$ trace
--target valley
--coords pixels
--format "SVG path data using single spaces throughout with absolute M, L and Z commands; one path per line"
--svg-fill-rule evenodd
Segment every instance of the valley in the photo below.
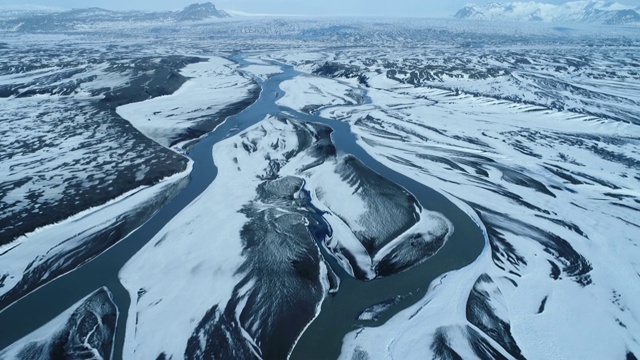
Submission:
M 510 359 L 635 358 L 640 352 L 639 266 L 640 110 L 639 37 L 634 28 L 572 26 L 569 31 L 544 23 L 524 23 L 516 34 L 502 23 L 455 20 L 420 20 L 287 18 L 225 19 L 212 16 L 184 26 L 175 22 L 140 22 L 122 30 L 87 20 L 83 28 L 56 27 L 37 32 L 5 30 L 0 47 L 0 132 L 2 136 L 0 200 L 0 359 L 80 357 L 126 359 L 146 358 L 373 359 L 451 358 Z

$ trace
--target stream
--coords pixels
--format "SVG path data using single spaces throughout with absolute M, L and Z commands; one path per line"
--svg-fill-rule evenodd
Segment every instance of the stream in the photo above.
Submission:
M 283 93 L 279 86 L 282 82 L 301 75 L 290 66 L 279 64 L 284 72 L 263 81 L 257 80 L 262 89 L 258 100 L 238 114 L 229 118 L 196 144 L 188 155 L 194 162 L 189 184 L 177 196 L 146 223 L 95 259 L 39 288 L 0 312 L 0 323 L 5 330 L 1 330 L 0 349 L 3 349 L 37 329 L 69 308 L 84 297 L 105 286 L 112 292 L 114 301 L 119 309 L 113 358 L 122 359 L 126 323 L 130 302 L 129 294 L 119 281 L 118 275 L 121 268 L 175 216 L 200 195 L 215 179 L 218 171 L 213 161 L 212 147 L 219 141 L 239 133 L 270 115 L 283 116 L 328 125 L 333 129 L 332 139 L 340 154 L 352 154 L 368 167 L 412 193 L 423 208 L 441 213 L 453 223 L 455 231 L 446 244 L 431 258 L 419 265 L 390 277 L 366 282 L 354 279 L 341 268 L 334 259 L 327 259 L 328 264 L 341 279 L 339 292 L 325 296 L 320 313 L 301 336 L 291 355 L 291 359 L 334 359 L 339 356 L 344 335 L 363 326 L 379 326 L 394 315 L 423 298 L 431 282 L 446 272 L 464 267 L 474 261 L 486 245 L 482 232 L 469 216 L 439 193 L 416 181 L 384 166 L 360 147 L 348 123 L 321 117 L 317 113 L 307 114 L 276 105 L 277 95 Z M 358 321 L 358 316 L 365 308 L 391 299 L 398 300 L 375 321 Z M 232 59 L 243 66 L 249 64 L 239 54 Z M 329 257 L 326 249 L 322 249 L 323 257 Z

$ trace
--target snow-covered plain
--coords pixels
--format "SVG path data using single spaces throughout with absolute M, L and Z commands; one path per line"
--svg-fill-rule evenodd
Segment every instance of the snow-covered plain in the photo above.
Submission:
M 36 51 L 28 47 L 17 45 L 3 51 L 8 55 L 2 58 L 2 67 L 6 73 L 0 79 L 2 109 L 0 127 L 2 154 L 1 170 L 0 217 L 0 244 L 5 244 L 23 234 L 45 225 L 62 220 L 78 212 L 103 203 L 137 187 L 153 184 L 163 178 L 186 169 L 187 160 L 173 152 L 155 145 L 111 111 L 112 101 L 105 98 L 112 90 L 125 92 L 141 74 L 137 74 L 136 64 L 124 65 L 109 60 L 100 61 L 100 49 L 77 49 L 75 53 L 49 57 L 45 60 L 37 60 L 39 51 L 53 54 L 64 51 L 64 47 L 54 46 Z M 83 63 L 83 56 L 93 57 L 94 64 Z M 154 65 L 143 60 L 147 65 L 137 64 L 141 67 L 149 65 L 152 75 Z M 116 94 L 111 96 L 114 102 L 118 101 Z
M 172 76 L 189 63 L 194 85 L 207 76 L 205 58 L 244 48 L 251 60 L 263 60 L 241 70 L 262 79 L 272 74 L 271 59 L 287 63 L 306 73 L 283 85 L 287 93 L 278 104 L 348 122 L 362 147 L 383 164 L 441 192 L 469 213 L 485 231 L 487 247 L 473 264 L 436 279 L 423 300 L 375 326 L 356 329 L 344 339 L 342 358 L 491 358 L 572 359 L 635 358 L 640 352 L 638 234 L 639 145 L 638 116 L 638 31 L 618 27 L 588 28 L 525 24 L 515 29 L 487 22 L 361 19 L 261 19 L 189 26 L 108 28 L 88 26 L 88 32 L 50 36 L 5 34 L 0 50 L 6 71 L 1 76 L 3 109 L 2 180 L 28 179 L 27 193 L 2 187 L 15 208 L 2 198 L 3 214 L 13 214 L 29 203 L 26 219 L 39 219 L 33 209 L 51 214 L 36 205 L 42 200 L 87 199 L 74 191 L 60 198 L 55 185 L 100 170 L 131 162 L 131 188 L 141 201 L 165 192 L 169 182 L 135 192 L 154 166 L 164 170 L 174 153 L 139 134 L 133 135 L 146 146 L 130 148 L 118 141 L 127 138 L 111 132 L 117 105 L 124 105 L 116 90 L 146 83 L 153 68 L 168 58 Z M 326 245 L 343 267 L 366 280 L 376 277 L 376 262 L 394 250 L 400 239 L 383 242 L 375 254 L 367 252 L 359 235 L 371 230 L 372 203 L 356 185 L 335 174 L 350 158 L 326 152 L 327 131 L 296 120 L 269 117 L 257 125 L 216 145 L 213 152 L 220 176 L 123 268 L 120 275 L 131 296 L 126 337 L 125 358 L 198 358 L 210 353 L 230 357 L 284 357 L 329 290 L 336 292 L 329 270 L 306 226 L 319 227 L 317 207 L 333 232 Z M 95 227 L 140 203 L 132 201 L 118 211 L 101 210 L 47 227 L 32 236 L 49 241 L 45 247 L 24 237 L 1 251 L 0 261 L 24 250 L 25 258 L 11 265 L 10 275 L 0 271 L 0 282 L 13 288 L 27 262 L 48 253 L 50 238 Z M 160 93 L 152 86 L 136 92 L 137 114 L 154 114 L 144 99 L 163 95 L 169 102 L 177 81 Z M 196 100 L 179 109 L 168 106 L 157 120 L 165 125 L 172 114 L 186 119 L 190 110 L 203 115 L 205 97 L 188 96 Z M 111 101 L 112 117 L 98 116 L 88 102 Z M 364 310 L 359 316 L 372 320 L 385 310 L 384 304 Z M 181 166 L 168 172 L 177 185 L 188 169 L 185 159 Z M 98 194 L 114 184 L 109 172 L 105 181 L 96 183 Z M 84 151 L 77 147 L 92 139 L 99 147 Z M 219 74 L 199 84 L 208 90 Z M 232 66 L 224 68 L 225 83 L 233 75 Z M 107 205 L 104 210 L 129 200 L 125 197 Z M 429 219 L 430 213 L 421 211 L 419 220 Z M 62 151 L 70 161 L 55 160 Z M 419 213 L 420 208 L 405 208 L 406 213 Z M 232 86 L 234 97 L 242 88 Z
M 191 168 L 188 159 L 156 143 L 152 139 L 168 146 L 171 141 L 190 141 L 209 131 L 227 117 L 253 101 L 257 91 L 252 82 L 236 72 L 231 62 L 215 56 L 205 63 L 202 58 L 182 56 L 154 56 L 155 49 L 146 50 L 139 42 L 110 47 L 107 53 L 102 43 L 54 41 L 26 43 L 12 42 L 5 50 L 1 65 L 4 72 L 0 77 L 0 101 L 3 105 L 0 124 L 2 155 L 0 185 L 0 251 L 3 265 L 0 269 L 0 302 L 6 306 L 37 287 L 59 276 L 101 253 L 143 223 L 182 188 Z M 153 117 L 155 125 L 166 130 L 149 133 L 148 117 Z M 137 107 L 120 105 L 151 98 Z M 146 114 L 148 102 L 154 104 L 155 114 Z M 166 119 L 175 120 L 167 131 Z M 181 75 L 177 71 L 186 66 Z
M 333 108 L 320 112 L 323 116 L 348 121 L 359 138 L 359 144 L 384 164 L 471 206 L 486 228 L 490 247 L 473 265 L 444 276 L 433 284 L 426 298 L 379 327 L 359 329 L 345 339 L 342 357 L 394 358 L 445 357 L 453 356 L 491 358 L 495 357 L 544 359 L 601 358 L 621 358 L 639 351 L 640 311 L 635 300 L 640 294 L 640 279 L 638 275 L 638 208 L 640 132 L 637 123 L 596 117 L 495 98 L 456 91 L 406 84 L 385 72 L 376 72 L 363 66 L 371 88 L 366 89 L 372 104 Z M 610 107 L 626 107 L 627 96 L 633 96 L 637 82 L 620 80 L 620 100 Z M 311 79 L 305 87 L 328 94 L 338 83 L 316 90 L 319 82 Z M 352 53 L 335 60 L 348 66 L 354 63 Z M 359 86 L 356 80 L 339 76 L 341 82 L 350 81 L 354 87 Z M 316 102 L 297 102 L 297 110 Z M 630 117 L 635 108 L 632 101 L 627 109 Z M 510 90 L 496 85 L 492 91 Z
M 15 41 L 3 48 L 0 82 L 2 110 L 0 114 L 1 151 L 0 174 L 0 258 L 3 265 L 0 269 L 0 301 L 4 307 L 40 285 L 74 268 L 101 253 L 149 218 L 179 190 L 190 169 L 189 160 L 155 143 L 141 134 L 113 111 L 117 105 L 173 91 L 184 82 L 179 76 L 165 77 L 187 63 L 199 60 L 194 58 L 131 57 L 113 49 L 107 54 L 101 44 L 66 42 L 21 42 Z M 153 86 L 146 92 L 140 91 L 141 83 Z
M 271 76 L 281 73 L 283 71 L 277 66 L 265 64 L 252 64 L 244 67 L 243 66 L 243 70 L 247 73 L 264 81 Z
M 281 84 L 281 88 L 288 95 L 276 101 L 278 105 L 290 107 L 305 112 L 309 112 L 321 107 L 340 104 L 346 105 L 355 104 L 359 102 L 362 96 L 358 90 L 335 81 L 319 77 L 308 77 L 300 76 L 291 80 L 287 80 Z M 300 104 L 306 104 L 301 110 L 296 107 Z
M 186 171 L 166 178 L 154 186 L 145 186 L 126 193 L 104 204 L 80 212 L 60 222 L 42 227 L 8 244 L 0 246 L 0 252 L 3 266 L 0 272 L 0 301 L 6 306 L 38 287 L 69 271 L 103 252 L 129 232 L 135 229 L 182 189 L 191 168 L 189 166 Z
M 339 53 L 319 53 L 312 57 L 304 53 L 287 54 L 275 53 L 269 56 L 295 65 L 299 71 L 340 78 L 348 77 L 352 83 L 360 76 L 366 77 L 372 87 L 384 88 L 402 83 L 414 86 L 436 88 L 470 95 L 485 96 L 509 102 L 533 105 L 626 122 L 640 122 L 637 110 L 640 103 L 640 75 L 638 71 L 638 58 L 635 47 L 611 46 L 604 51 L 600 46 L 588 46 L 588 39 L 583 46 L 521 45 L 517 47 L 502 46 L 498 50 L 490 48 L 488 39 L 462 42 L 462 46 L 447 48 L 431 48 L 421 51 L 401 49 L 391 52 L 385 49 L 350 50 Z
M 172 94 L 155 98 L 148 101 L 134 103 L 118 107 L 117 113 L 145 135 L 166 147 L 173 146 L 179 149 L 184 141 L 191 141 L 196 137 L 204 135 L 212 130 L 229 115 L 238 111 L 238 103 L 242 103 L 244 99 L 249 99 L 248 103 L 240 104 L 240 108 L 245 107 L 252 101 L 257 90 L 250 80 L 244 77 L 237 71 L 238 65 L 228 60 L 218 57 L 211 57 L 207 61 L 189 65 L 181 70 L 181 74 L 190 79 L 182 87 Z

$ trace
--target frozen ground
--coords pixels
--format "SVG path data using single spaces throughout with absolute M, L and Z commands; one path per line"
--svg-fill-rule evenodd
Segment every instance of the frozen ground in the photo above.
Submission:
M 328 79 L 317 77 L 307 77 L 301 76 L 284 82 L 281 86 L 282 90 L 288 95 L 277 100 L 277 104 L 305 112 L 310 112 L 319 108 L 337 104 L 350 105 L 355 104 L 361 101 L 362 96 L 358 90 L 343 84 Z M 298 108 L 299 104 L 304 104 L 303 108 Z
M 481 358 L 573 359 L 634 358 L 640 354 L 638 234 L 640 209 L 638 33 L 626 28 L 585 28 L 527 24 L 515 29 L 484 22 L 362 19 L 268 19 L 180 26 L 91 29 L 46 36 L 6 33 L 0 46 L 0 134 L 0 229 L 1 251 L 0 290 L 7 294 L 32 275 L 45 281 L 89 258 L 75 255 L 85 235 L 99 232 L 140 209 L 126 230 L 148 216 L 179 187 L 189 169 L 187 160 L 166 148 L 203 135 L 233 100 L 255 95 L 250 78 L 234 74 L 235 66 L 213 55 L 242 48 L 256 64 L 242 70 L 262 80 L 275 72 L 270 60 L 290 63 L 305 74 L 282 85 L 287 95 L 276 100 L 283 106 L 348 122 L 360 145 L 381 163 L 447 195 L 485 228 L 487 245 L 477 262 L 440 277 L 421 301 L 376 327 L 357 328 L 344 339 L 343 359 Z M 218 144 L 213 150 L 220 176 L 122 269 L 121 278 L 131 295 L 125 349 L 126 358 L 197 358 L 208 355 L 283 358 L 329 291 L 337 291 L 336 278 L 322 259 L 334 255 L 345 269 L 363 280 L 384 276 L 378 265 L 387 260 L 409 259 L 409 266 L 422 259 L 404 255 L 402 244 L 416 244 L 412 231 L 439 240 L 450 230 L 444 220 L 398 197 L 403 190 L 379 183 L 352 159 L 332 152 L 326 129 L 290 119 L 268 118 L 257 125 Z M 115 111 L 118 106 L 134 103 L 123 108 L 153 141 L 139 133 Z M 361 311 L 362 318 L 375 319 L 385 312 L 387 303 Z M 311 234 L 329 235 L 326 249 L 319 249 Z M 92 251 L 109 245 L 95 236 Z M 390 225 L 383 209 L 399 215 Z M 390 202 L 378 195 L 391 188 Z M 27 236 L 23 234 L 56 222 Z
M 403 237 L 413 236 L 426 243 L 447 235 L 451 225 L 438 214 L 419 211 L 407 193 L 367 169 L 355 159 L 336 155 L 327 127 L 270 117 L 239 135 L 215 144 L 213 152 L 219 175 L 209 188 L 193 203 L 174 219 L 123 268 L 120 277 L 134 300 L 129 315 L 125 356 L 134 358 L 158 356 L 196 358 L 223 354 L 277 358 L 285 357 L 302 329 L 314 316 L 332 281 L 314 239 L 306 226 L 320 226 L 317 210 L 308 205 L 309 200 L 322 211 L 333 232 L 328 241 L 347 270 L 358 265 L 367 278 L 375 277 L 375 254 L 387 253 L 387 264 L 402 263 L 394 270 L 403 269 L 424 259 L 407 258 L 407 249 L 402 249 Z M 170 327 L 176 331 L 159 334 L 156 329 Z
M 262 80 L 265 80 L 274 74 L 278 74 L 282 72 L 279 67 L 273 65 L 257 64 L 253 64 L 247 66 L 243 68 L 244 71 Z
M 3 50 L 2 65 L 3 73 L 0 77 L 0 87 L 2 107 L 0 127 L 2 154 L 0 188 L 0 244 L 6 244 L 20 236 L 42 226 L 57 222 L 88 208 L 102 204 L 124 193 L 143 186 L 153 185 L 163 178 L 186 170 L 187 159 L 169 150 L 156 145 L 116 114 L 114 110 L 119 105 L 173 92 L 187 80 L 177 74 L 177 70 L 187 63 L 201 60 L 196 58 L 181 58 L 119 57 L 90 46 L 72 47 L 64 43 L 44 44 L 14 44 Z
M 80 301 L 71 308 L 23 339 L 0 352 L 0 359 L 18 359 L 22 360 L 39 359 L 55 359 L 59 358 L 72 359 L 86 359 L 99 360 L 111 358 L 118 310 L 111 298 L 111 294 L 106 288 L 102 288 Z
M 105 250 L 145 221 L 175 194 L 189 170 L 188 160 L 146 138 L 115 113 L 115 108 L 121 104 L 173 92 L 187 80 L 177 74 L 177 68 L 200 59 L 183 57 L 126 57 L 114 50 L 108 53 L 93 44 L 79 44 L 75 47 L 66 42 L 40 43 L 13 42 L 3 50 L 0 80 L 0 101 L 3 105 L 0 115 L 1 151 L 0 204 L 0 256 L 4 265 L 0 271 L 0 302 L 3 307 L 40 285 L 72 269 Z
M 172 94 L 155 98 L 149 101 L 134 103 L 122 106 L 117 109 L 117 113 L 123 118 L 128 120 L 137 129 L 148 137 L 167 147 L 181 147 L 181 143 L 192 140 L 209 132 L 229 116 L 247 106 L 255 99 L 259 90 L 250 80 L 244 77 L 237 71 L 238 65 L 228 60 L 218 57 L 212 57 L 205 61 L 189 65 L 180 71 L 181 75 L 190 79 L 182 87 Z
M 323 116 L 349 121 L 362 146 L 384 164 L 470 205 L 486 228 L 490 247 L 473 265 L 442 277 L 433 287 L 425 299 L 379 327 L 356 330 L 344 340 L 343 358 L 374 358 L 461 357 L 554 358 L 624 358 L 629 353 L 639 353 L 640 324 L 636 318 L 640 310 L 634 300 L 639 296 L 638 247 L 639 177 L 640 130 L 634 118 L 638 103 L 631 99 L 637 86 L 636 78 L 598 80 L 612 85 L 582 92 L 584 108 L 602 98 L 602 92 L 619 89 L 609 95 L 609 116 L 583 115 L 567 104 L 567 110 L 556 110 L 495 95 L 502 90 L 511 93 L 508 86 L 500 87 L 500 80 L 510 85 L 513 76 L 493 78 L 497 84 L 485 95 L 433 88 L 427 83 L 406 84 L 409 77 L 400 80 L 395 74 L 365 67 L 359 59 L 360 73 L 366 75 L 371 103 L 322 111 Z M 546 82 L 545 92 L 533 92 L 544 102 L 552 98 L 562 104 L 564 99 L 553 95 L 566 89 Z M 299 90 L 329 93 L 338 83 L 317 90 L 319 81 L 311 80 Z M 418 60 L 400 60 L 407 74 L 423 65 Z M 353 65 L 354 54 L 349 53 L 335 59 L 343 68 Z M 466 79 L 466 87 L 482 86 L 486 79 Z M 356 77 L 341 74 L 337 78 L 360 87 Z M 535 82 L 518 87 L 524 93 L 541 84 Z M 296 102 L 299 110 L 316 101 Z M 604 71 L 589 68 L 575 74 Z M 539 68 L 540 73 L 548 71 L 549 65 Z M 324 104 L 334 103 L 329 94 Z M 322 69 L 323 62 L 310 69 Z M 439 87 L 452 85 L 444 81 Z
M 136 55 L 133 49 L 145 50 L 135 43 L 104 49 L 104 44 L 54 42 L 50 43 L 33 42 L 27 45 L 14 41 L 4 49 L 0 79 L 0 102 L 4 103 L 0 124 L 2 152 L 0 166 L 3 175 L 0 180 L 0 252 L 4 266 L 0 270 L 0 304 L 4 307 L 28 292 L 96 256 L 142 224 L 182 188 L 190 170 L 188 159 L 147 138 L 144 133 L 166 146 L 173 142 L 193 140 L 213 128 L 228 116 L 241 110 L 258 95 L 251 82 L 238 74 L 229 61 L 216 57 L 210 59 L 182 56 L 157 56 L 141 53 Z M 120 105 L 152 98 L 161 99 L 156 115 L 143 113 L 147 109 Z M 142 116 L 155 118 L 153 123 L 166 126 L 166 119 L 176 120 L 169 131 L 148 134 L 147 119 L 140 121 Z
M 187 178 L 188 171 L 164 179 L 155 186 L 146 186 L 128 192 L 105 204 L 82 211 L 58 223 L 45 226 L 6 245 L 0 246 L 0 252 L 3 266 L 0 272 L 0 306 L 5 307 L 41 285 L 73 269 L 100 254 L 143 223 L 182 189 Z
M 196 358 L 218 354 L 250 356 L 268 351 L 286 351 L 297 335 L 282 336 L 280 349 L 272 342 L 277 341 L 276 324 L 286 321 L 286 308 L 294 304 L 300 313 L 298 331 L 310 320 L 325 290 L 321 276 L 322 270 L 316 245 L 304 225 L 309 221 L 301 191 L 302 179 L 269 178 L 270 160 L 284 165 L 292 154 L 308 151 L 307 146 L 311 145 L 310 130 L 297 125 L 302 142 L 297 141 L 296 130 L 291 123 L 271 119 L 241 135 L 219 143 L 212 149 L 219 176 L 202 195 L 174 219 L 123 268 L 120 276 L 133 298 L 129 316 L 125 356 L 133 358 L 159 357 Z M 298 273 L 304 274 L 306 286 L 300 287 Z M 158 333 L 156 329 L 170 327 L 176 331 Z M 290 267 L 291 263 L 299 263 L 299 267 Z

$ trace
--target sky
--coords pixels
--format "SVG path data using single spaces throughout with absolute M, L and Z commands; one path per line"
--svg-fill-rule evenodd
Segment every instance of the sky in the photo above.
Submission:
M 219 9 L 230 9 L 249 13 L 268 14 L 326 15 L 343 15 L 404 16 L 427 17 L 446 17 L 452 15 L 467 3 L 472 2 L 480 4 L 498 1 L 496 0 L 387 0 L 324 0 L 320 1 L 304 0 L 211 0 Z M 208 0 L 49 0 L 0 0 L 0 6 L 9 6 L 27 3 L 37 5 L 69 9 L 74 8 L 99 7 L 114 10 L 177 10 L 195 2 L 204 2 Z M 640 0 L 618 0 L 618 2 L 629 5 L 640 6 Z M 566 2 L 566 0 L 539 0 L 543 2 L 558 4 Z M 501 0 L 506 3 L 511 0 Z

